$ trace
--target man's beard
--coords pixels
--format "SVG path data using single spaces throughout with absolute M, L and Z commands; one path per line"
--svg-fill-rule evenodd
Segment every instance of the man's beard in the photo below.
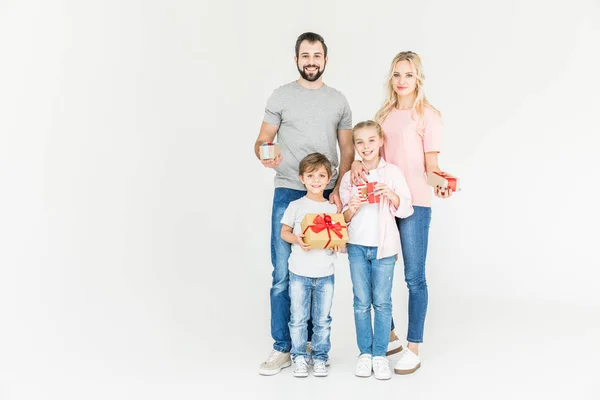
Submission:
M 297 64 L 297 68 L 302 78 L 310 82 L 313 82 L 319 79 L 324 72 L 326 65 L 327 64 L 325 64 L 322 69 L 318 69 L 316 73 L 315 72 L 313 76 L 310 76 L 305 72 L 303 67 L 302 70 Z M 317 67 L 313 65 L 307 65 L 309 66 L 305 66 L 305 68 L 308 67 Z

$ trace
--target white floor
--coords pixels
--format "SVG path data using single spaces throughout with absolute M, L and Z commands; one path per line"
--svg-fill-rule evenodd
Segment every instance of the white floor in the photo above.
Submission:
M 170 269 L 168 273 L 132 272 L 120 276 L 97 267 L 92 275 L 44 273 L 39 285 L 29 283 L 2 290 L 4 314 L 7 318 L 0 333 L 0 400 L 101 399 L 210 399 L 233 398 L 251 399 L 364 398 L 391 397 L 405 399 L 600 399 L 600 311 L 597 305 L 569 305 L 567 300 L 555 303 L 532 299 L 516 300 L 520 294 L 497 289 L 487 297 L 467 297 L 456 287 L 457 281 L 443 281 L 440 270 L 429 279 L 430 298 L 424 345 L 421 349 L 422 368 L 409 377 L 396 375 L 389 381 L 357 378 L 352 374 L 357 353 L 353 320 L 351 284 L 347 268 L 342 262 L 337 270 L 333 309 L 331 365 L 328 378 L 294 378 L 289 367 L 277 376 L 265 377 L 258 374 L 259 365 L 269 353 L 272 345 L 269 329 L 269 269 L 247 268 L 213 268 L 212 276 L 197 268 Z M 406 291 L 399 273 L 394 286 L 394 311 L 399 335 L 406 330 Z M 506 291 L 504 299 L 496 297 Z

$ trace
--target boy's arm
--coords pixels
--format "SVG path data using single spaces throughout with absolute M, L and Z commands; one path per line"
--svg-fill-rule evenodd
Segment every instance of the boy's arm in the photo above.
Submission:
M 302 234 L 294 235 L 292 227 L 285 224 L 282 224 L 281 234 L 281 238 L 288 243 L 293 244 L 298 244 L 304 251 L 310 250 L 310 246 L 305 243 L 301 238 L 305 236 Z

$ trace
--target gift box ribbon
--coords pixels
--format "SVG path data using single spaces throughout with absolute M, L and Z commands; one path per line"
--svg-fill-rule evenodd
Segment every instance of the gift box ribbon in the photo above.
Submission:
M 320 214 L 315 217 L 313 221 L 313 225 L 309 225 L 303 232 L 304 235 L 309 228 L 315 233 L 319 233 L 326 229 L 328 236 L 328 241 L 324 247 L 327 248 L 331 241 L 331 230 L 341 239 L 343 236 L 342 231 L 341 233 L 342 228 L 346 228 L 346 226 L 342 225 L 338 222 L 332 223 L 332 219 L 330 215 L 325 214 L 321 215 Z
M 451 175 L 444 172 L 435 172 L 433 173 L 447 180 L 448 182 L 448 188 L 453 191 L 457 191 L 457 178 Z

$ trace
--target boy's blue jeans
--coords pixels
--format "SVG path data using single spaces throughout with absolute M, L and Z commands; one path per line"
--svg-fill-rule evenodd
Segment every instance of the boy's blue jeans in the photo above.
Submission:
M 271 318 L 271 334 L 274 341 L 273 349 L 282 352 L 289 352 L 292 348 L 288 324 L 290 321 L 290 301 L 288 287 L 289 280 L 288 267 L 288 260 L 291 253 L 291 245 L 281 238 L 281 219 L 290 202 L 297 200 L 306 195 L 306 191 L 283 188 L 275 188 L 273 200 L 272 214 L 271 243 L 271 261 L 273 266 L 272 279 L 272 286 L 270 290 Z M 311 341 L 312 329 L 312 322 L 309 317 L 308 324 L 308 341 Z M 324 197 L 328 198 L 332 191 L 327 189 L 324 193 Z
M 388 345 L 392 315 L 392 301 L 391 296 L 396 255 L 376 260 L 377 247 L 347 244 L 348 254 L 354 297 L 354 314 L 357 342 L 361 354 L 370 354 L 374 356 L 385 356 Z M 374 325 L 371 324 L 371 304 L 374 310 Z
M 428 239 L 431 217 L 431 207 L 413 206 L 414 213 L 406 219 L 396 219 L 399 229 L 403 256 L 405 281 L 409 290 L 408 313 L 408 326 L 407 341 L 414 343 L 423 343 L 424 326 L 428 303 L 428 290 L 426 280 L 425 268 L 428 245 Z M 393 320 L 390 328 L 394 329 Z
M 289 272 L 289 291 L 291 302 L 291 316 L 289 327 L 292 344 L 291 355 L 294 360 L 298 356 L 303 356 L 308 360 L 309 356 L 306 350 L 308 334 L 308 321 L 312 314 L 313 327 L 311 356 L 313 360 L 327 361 L 329 351 L 331 347 L 330 340 L 331 320 L 330 313 L 334 290 L 334 275 L 317 278 L 303 277 Z

